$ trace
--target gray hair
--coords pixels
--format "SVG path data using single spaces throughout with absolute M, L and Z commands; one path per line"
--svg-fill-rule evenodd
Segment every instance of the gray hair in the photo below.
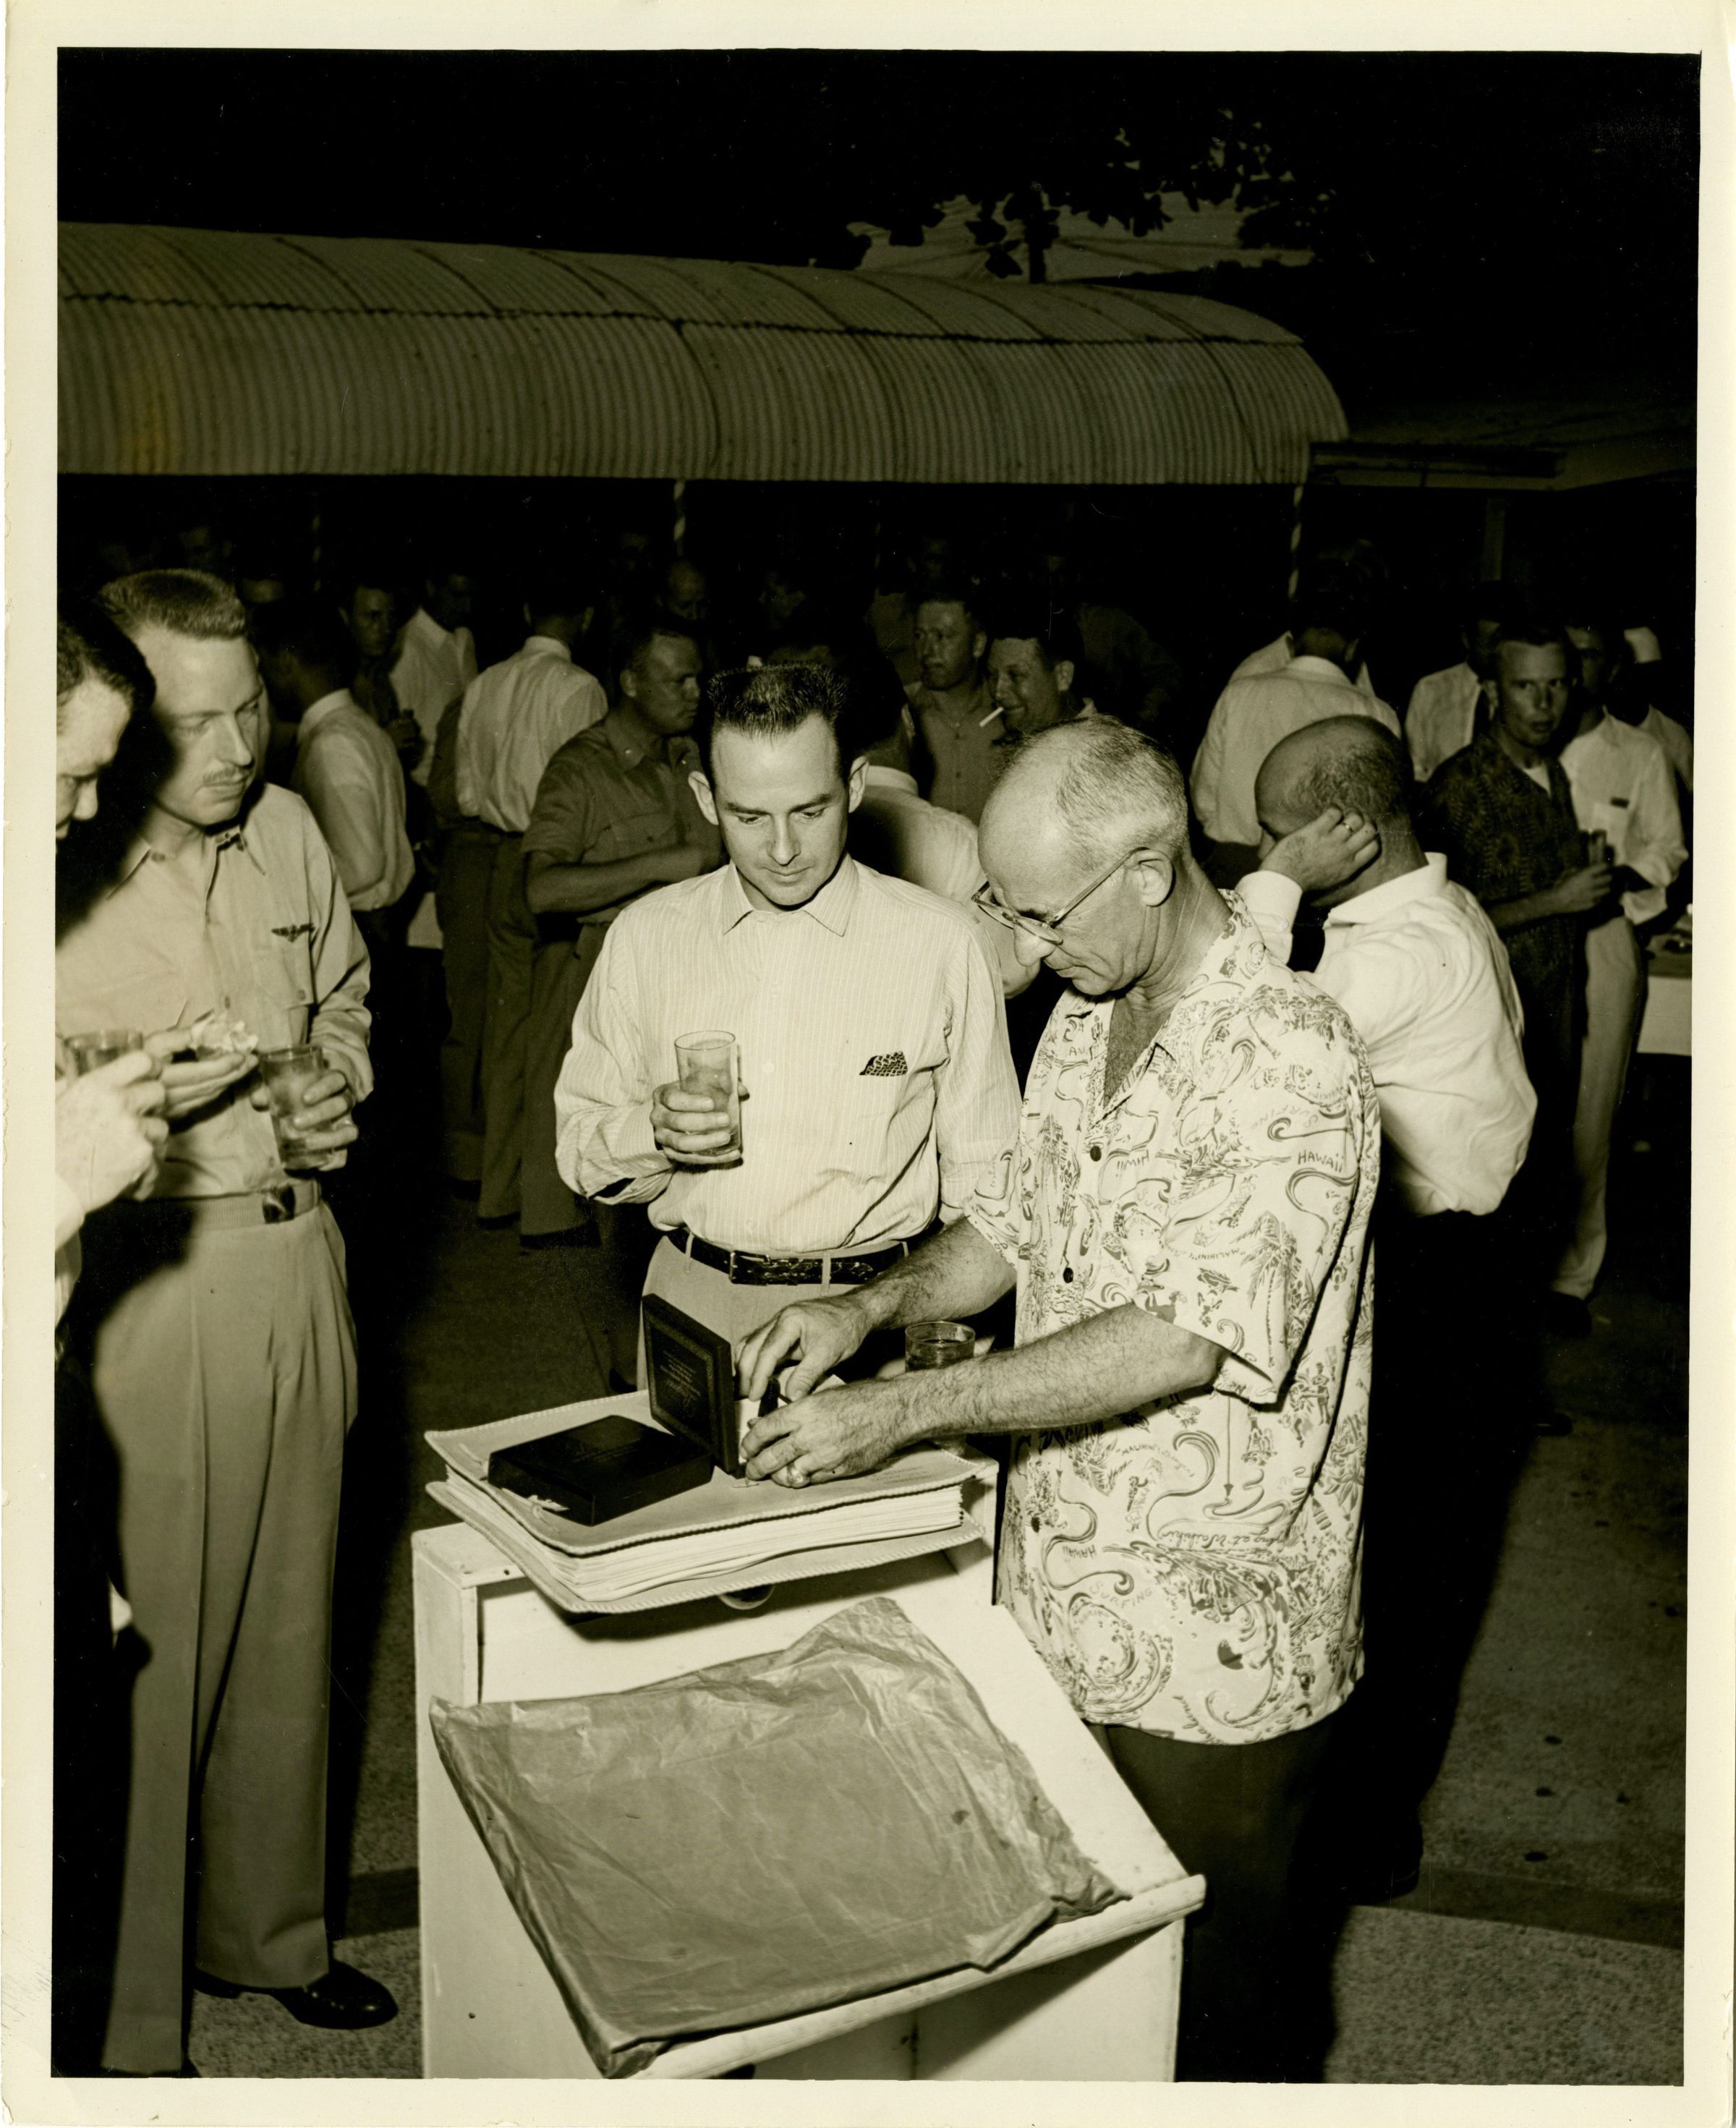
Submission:
M 1002 782 L 1003 789 L 1039 777 L 1053 781 L 1052 800 L 1071 848 L 1082 867 L 1100 865 L 1105 853 L 1116 848 L 1149 848 L 1176 861 L 1188 847 L 1190 824 L 1186 783 L 1176 761 L 1149 738 L 1108 717 L 1091 717 L 1052 728 L 1026 740 L 1015 752 Z

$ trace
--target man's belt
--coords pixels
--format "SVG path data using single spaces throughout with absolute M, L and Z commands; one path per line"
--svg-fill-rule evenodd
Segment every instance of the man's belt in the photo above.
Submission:
M 873 1251 L 801 1256 L 766 1256 L 718 1247 L 691 1233 L 684 1226 L 668 1230 L 666 1239 L 694 1260 L 725 1273 L 733 1283 L 748 1285 L 849 1285 L 863 1284 L 905 1256 L 927 1236 L 921 1235 Z
M 226 1195 L 155 1197 L 141 1200 L 117 1199 L 117 1205 L 174 1220 L 191 1233 L 288 1223 L 315 1209 L 321 1200 L 320 1184 L 312 1178 L 302 1177 L 254 1191 Z

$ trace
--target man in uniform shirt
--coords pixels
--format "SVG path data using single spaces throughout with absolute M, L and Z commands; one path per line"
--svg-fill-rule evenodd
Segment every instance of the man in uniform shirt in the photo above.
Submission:
M 1262 762 L 1281 739 L 1307 724 L 1346 715 L 1372 717 L 1398 735 L 1400 721 L 1389 705 L 1363 693 L 1352 682 L 1363 622 L 1361 602 L 1355 591 L 1329 580 L 1304 589 L 1295 603 L 1291 632 L 1297 652 L 1283 669 L 1233 680 L 1216 702 L 1193 764 L 1191 782 L 1193 806 L 1205 835 L 1218 847 L 1211 859 L 1215 877 L 1234 881 L 1256 864 L 1261 832 L 1254 805 L 1254 781 Z
M 1264 854 L 1238 891 L 1275 957 L 1287 960 L 1302 895 L 1328 912 L 1315 982 L 1342 1005 L 1366 1047 L 1380 1103 L 1386 1161 L 1377 1224 L 1381 1332 L 1376 1343 L 1363 1571 L 1368 1672 L 1349 1712 L 1339 1853 L 1353 1868 L 1357 1897 L 1393 1898 L 1415 1885 L 1422 1848 L 1418 1807 L 1443 1757 L 1461 1675 L 1492 1575 L 1519 1438 L 1509 1421 L 1497 1343 L 1487 1333 L 1499 1209 L 1524 1157 L 1537 1104 L 1523 1063 L 1521 1010 L 1505 948 L 1476 898 L 1448 878 L 1443 857 L 1423 852 L 1410 820 L 1410 769 L 1401 742 L 1360 716 L 1314 724 L 1279 743 L 1260 768 L 1257 793 Z M 1453 1441 L 1456 1483 L 1438 1483 L 1438 1461 L 1445 1439 Z
M 334 1164 L 357 1134 L 349 1111 L 369 1091 L 367 961 L 326 846 L 300 799 L 254 779 L 265 734 L 264 696 L 239 600 L 222 582 L 193 572 L 163 570 L 111 583 L 102 602 L 140 650 L 156 682 L 155 716 L 170 756 L 117 877 L 63 935 L 56 954 L 57 1017 L 63 1029 L 131 1025 L 195 1053 L 161 1072 L 171 1129 L 148 1198 L 120 1201 L 85 1224 L 85 1271 L 72 1310 L 119 1475 L 121 1582 L 149 1656 L 133 1685 L 126 1854 L 104 2066 L 133 2073 L 175 2073 L 183 2062 L 186 1963 L 210 1992 L 269 1991 L 302 2021 L 340 2028 L 378 2023 L 395 2013 L 388 1992 L 331 1958 L 325 1918 L 325 1819 L 331 1592 L 345 1435 L 355 1408 L 355 1360 L 340 1235 L 310 1171 Z M 289 1120 L 308 1150 L 287 1175 L 256 1065 L 259 1051 L 316 1042 L 326 1064 Z M 187 1910 L 189 1844 L 199 1860 L 194 1914 Z
M 573 646 L 589 625 L 593 605 L 572 576 L 557 574 L 534 586 L 524 611 L 530 632 L 519 652 L 481 674 L 464 694 L 455 733 L 456 800 L 459 815 L 478 818 L 494 843 L 486 909 L 487 985 L 480 1063 L 484 1129 L 478 1215 L 485 1221 L 509 1224 L 520 1215 L 525 1090 L 536 931 L 524 897 L 521 841 L 544 772 L 559 748 L 604 717 L 608 705 L 602 683 L 573 661 Z
M 752 1399 L 791 1357 L 790 1404 L 747 1428 L 750 1475 L 801 1484 L 877 1466 L 906 1442 L 970 1432 L 1016 1434 L 1001 1535 L 998 1594 L 1182 1861 L 1207 1878 L 1208 1908 L 1187 1936 L 1177 2073 L 1190 2078 L 1288 2078 L 1299 2072 L 1296 2005 L 1305 1982 L 1294 1946 L 1296 1855 L 1341 1707 L 1361 1669 L 1358 1573 L 1372 1316 L 1363 1257 L 1379 1174 L 1380 1114 L 1363 1051 L 1340 1006 L 1272 958 L 1234 897 L 1220 896 L 1191 854 L 1185 790 L 1177 767 L 1143 736 L 1105 718 L 1048 731 L 1021 748 L 984 812 L 982 847 L 996 906 L 1069 984 L 1037 1054 L 1017 1138 L 955 1226 L 854 1294 L 787 1308 L 742 1353 L 741 1392 Z M 1017 1281 L 1016 1349 L 948 1368 L 808 1394 L 873 1329 L 977 1314 Z
M 700 705 L 700 654 L 697 644 L 671 620 L 642 622 L 623 643 L 618 706 L 556 753 L 543 777 L 523 843 L 526 903 L 539 927 L 526 1076 L 521 1238 L 554 1237 L 581 1232 L 585 1211 L 555 1167 L 554 1089 L 571 1041 L 574 1013 L 615 917 L 646 889 L 692 878 L 716 865 L 722 853 L 716 828 L 701 814 L 689 778 L 700 764 L 690 734 Z M 637 1282 L 628 1278 L 635 1225 L 630 1208 L 603 1208 L 598 1225 L 611 1268 L 611 1291 L 627 1290 L 627 1306 L 614 1309 L 609 1327 L 611 1361 L 618 1375 L 630 1380 L 635 1359 Z
M 979 597 L 968 587 L 942 585 L 926 589 L 916 609 L 916 647 L 920 678 L 906 691 L 916 720 L 928 798 L 940 807 L 977 821 L 1000 766 L 995 749 L 1000 723 L 982 672 L 988 639 L 979 618 Z
M 1644 957 L 1636 929 L 1664 916 L 1667 894 L 1687 856 L 1671 762 L 1656 739 L 1613 713 L 1626 646 L 1619 628 L 1606 621 L 1567 628 L 1579 658 L 1580 711 L 1577 730 L 1560 757 L 1581 832 L 1602 839 L 1615 872 L 1615 896 L 1594 914 L 1584 938 L 1587 986 L 1572 1137 L 1577 1199 L 1572 1232 L 1555 1272 L 1548 1307 L 1557 1332 L 1583 1337 L 1592 1330 L 1589 1304 L 1607 1248 L 1607 1186 L 1611 1138 L 1642 1014 L 1645 992 Z
M 721 829 L 729 866 L 638 900 L 611 925 L 579 1009 L 556 1095 L 559 1169 L 573 1188 L 596 1200 L 646 1204 L 662 1236 L 644 1285 L 735 1342 L 757 1328 L 792 1291 L 857 1283 L 902 1254 L 935 1220 L 958 1217 L 1012 1138 L 1018 1106 L 997 984 L 963 911 L 846 854 L 848 817 L 862 796 L 863 772 L 845 762 L 838 724 L 847 699 L 835 675 L 793 665 L 722 676 L 710 685 L 696 791 L 702 810 Z M 729 1133 L 705 1097 L 673 1085 L 676 1038 L 708 1028 L 735 1034 L 745 1087 L 740 1164 L 710 1165 Z
M 402 606 L 394 571 L 386 566 L 382 558 L 370 557 L 350 568 L 339 579 L 339 616 L 352 639 L 358 657 L 350 690 L 359 705 L 386 731 L 407 765 L 419 757 L 423 739 L 416 719 L 398 699 L 392 676 L 397 657 Z

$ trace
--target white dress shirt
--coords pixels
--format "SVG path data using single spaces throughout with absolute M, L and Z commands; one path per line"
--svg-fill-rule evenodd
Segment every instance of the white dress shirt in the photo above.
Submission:
M 1684 788 L 1691 795 L 1693 788 L 1693 739 L 1686 727 L 1653 705 L 1635 729 L 1658 740 Z
M 833 880 L 800 910 L 762 910 L 752 906 L 733 866 L 644 895 L 616 916 L 574 1017 L 573 1040 L 555 1090 L 558 1167 L 568 1185 L 585 1195 L 648 1204 L 655 1227 L 685 1226 L 712 1245 L 763 1253 L 810 1255 L 882 1247 L 958 1215 L 1006 1157 L 1017 1133 L 1019 1100 L 999 990 L 970 923 L 954 905 L 845 857 Z M 740 1046 L 743 1161 L 734 1168 L 674 1167 L 652 1136 L 650 1095 L 676 1076 L 675 1039 L 708 1028 L 732 1031 Z
M 409 772 L 415 781 L 425 786 L 429 778 L 440 720 L 445 710 L 478 676 L 473 639 L 469 630 L 447 631 L 420 606 L 400 633 L 398 655 L 391 672 L 392 683 L 402 709 L 415 718 L 424 740 L 421 753 Z
M 1522 1057 L 1523 1013 L 1503 944 L 1478 901 L 1448 876 L 1445 857 L 1430 853 L 1422 867 L 1330 910 L 1315 981 L 1342 1006 L 1366 1047 L 1381 1105 L 1389 1178 L 1419 1216 L 1449 1210 L 1485 1214 L 1497 1208 L 1525 1155 L 1537 1103 Z M 1274 957 L 1287 959 L 1301 888 L 1282 873 L 1261 870 L 1242 878 L 1237 890 Z
M 850 841 L 854 853 L 876 870 L 926 889 L 965 908 L 976 925 L 991 966 L 998 971 L 1005 996 L 1020 995 L 1034 980 L 1036 965 L 1020 960 L 1011 930 L 973 906 L 973 897 L 986 882 L 975 824 L 964 816 L 935 805 L 920 796 L 915 777 L 905 772 L 871 763 L 864 771 L 864 795 L 851 820 Z
M 328 694 L 305 710 L 299 726 L 293 787 L 308 805 L 330 849 L 351 910 L 364 911 L 391 907 L 406 893 L 414 876 L 414 861 L 407 831 L 403 773 L 397 753 L 388 734 L 342 688 Z
M 1251 653 L 1239 663 L 1229 677 L 1232 681 L 1282 671 L 1296 657 L 1292 636 L 1287 631 L 1272 642 Z M 1367 665 L 1365 661 L 1359 664 L 1353 682 L 1362 692 L 1374 698 L 1374 690 Z
M 1285 737 L 1314 723 L 1344 715 L 1371 716 L 1399 736 L 1400 721 L 1392 709 L 1353 685 L 1339 666 L 1325 658 L 1306 655 L 1292 658 L 1282 669 L 1233 681 L 1217 701 L 1193 765 L 1190 787 L 1194 810 L 1206 835 L 1218 843 L 1257 846 L 1262 834 L 1254 805 L 1256 777 L 1267 754 Z
M 606 715 L 608 704 L 601 683 L 573 661 L 569 646 L 554 639 L 532 634 L 516 653 L 483 672 L 465 691 L 458 726 L 455 766 L 459 810 L 507 833 L 521 834 L 528 824 L 542 774 L 555 751 Z
M 1463 663 L 1420 678 L 1413 691 L 1405 720 L 1405 734 L 1416 782 L 1425 783 L 1442 762 L 1468 745 L 1475 735 L 1477 705 L 1482 696 L 1482 683 L 1469 663 Z
M 1661 744 L 1648 734 L 1606 714 L 1596 728 L 1570 742 L 1561 755 L 1581 829 L 1606 833 L 1613 863 L 1630 868 L 1652 884 L 1622 896 L 1623 910 L 1632 924 L 1643 924 L 1663 912 L 1667 889 L 1687 857 L 1672 770 Z

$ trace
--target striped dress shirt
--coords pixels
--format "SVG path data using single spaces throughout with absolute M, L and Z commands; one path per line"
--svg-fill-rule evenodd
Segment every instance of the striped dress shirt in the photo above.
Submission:
M 648 1203 L 654 1226 L 684 1226 L 713 1245 L 762 1253 L 813 1254 L 878 1247 L 958 1215 L 1008 1156 L 1017 1132 L 1019 1102 L 999 991 L 968 917 L 937 897 L 845 857 L 829 885 L 798 911 L 754 910 L 733 866 L 646 895 L 616 918 L 580 1005 L 555 1095 L 558 1166 L 568 1185 L 587 1196 Z M 743 1083 L 743 1161 L 735 1168 L 674 1168 L 652 1138 L 650 1096 L 676 1077 L 676 1038 L 714 1028 L 737 1036 Z
M 521 834 L 529 821 L 543 772 L 559 748 L 606 715 L 607 701 L 600 682 L 573 662 L 568 645 L 554 639 L 532 634 L 514 655 L 483 672 L 464 691 L 456 737 L 456 779 L 459 810 L 508 834 Z

